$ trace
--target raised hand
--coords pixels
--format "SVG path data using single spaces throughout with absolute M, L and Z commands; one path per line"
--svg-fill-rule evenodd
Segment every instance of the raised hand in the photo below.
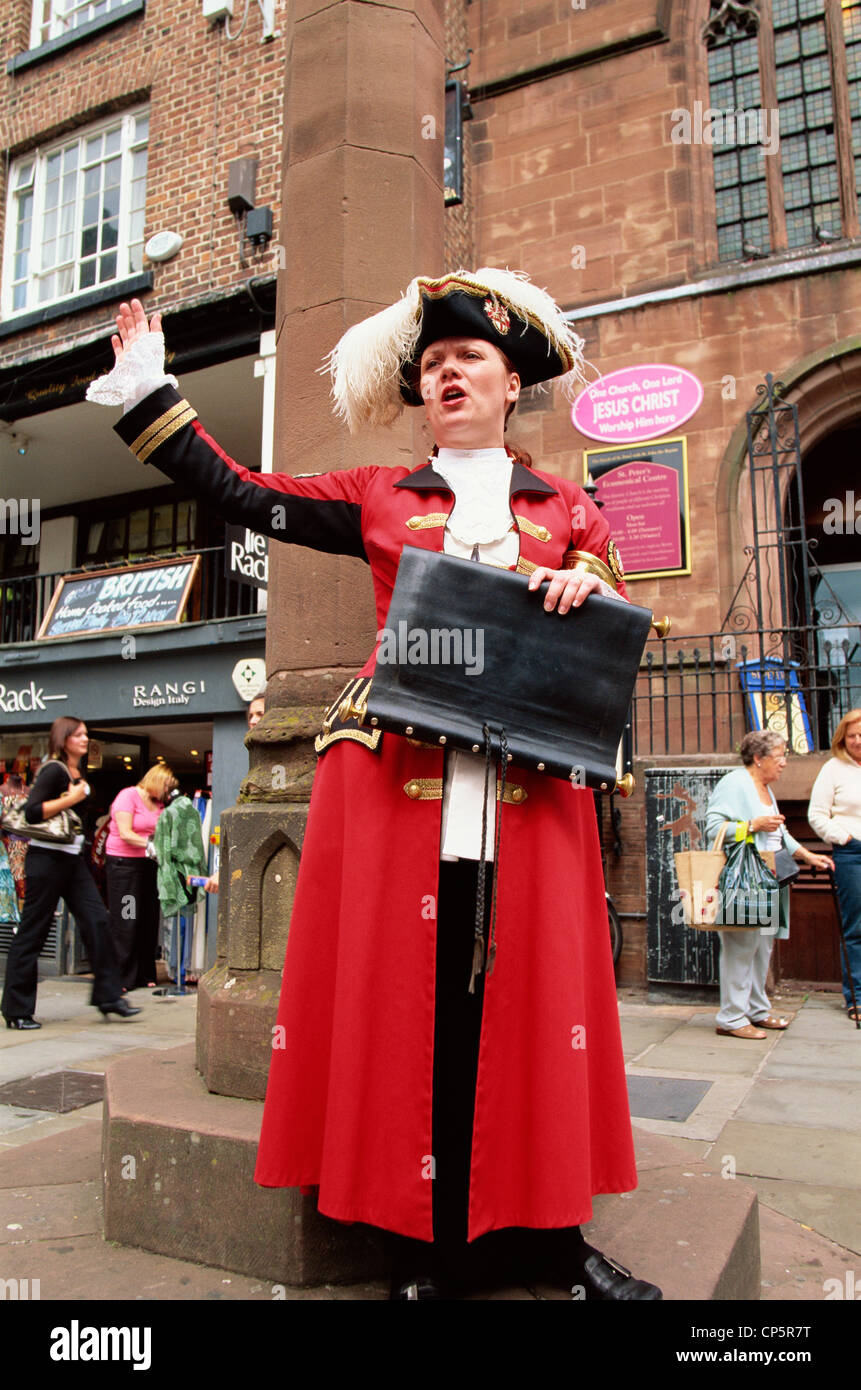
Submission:
M 130 304 L 122 302 L 116 318 L 118 333 L 113 335 L 111 341 L 117 365 L 123 360 L 126 350 L 137 340 L 153 332 L 160 332 L 162 327 L 160 312 L 155 313 L 148 325 L 146 314 L 140 301 L 134 298 Z

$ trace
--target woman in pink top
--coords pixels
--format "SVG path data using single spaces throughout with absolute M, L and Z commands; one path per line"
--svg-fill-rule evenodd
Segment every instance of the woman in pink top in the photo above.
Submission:
M 128 991 L 155 981 L 155 958 L 159 921 L 159 903 L 156 884 L 157 864 L 146 856 L 146 846 L 169 794 L 179 784 L 170 769 L 162 764 L 150 768 L 138 785 L 122 790 L 112 802 L 106 850 L 106 871 L 111 929 L 118 958 L 123 987 Z

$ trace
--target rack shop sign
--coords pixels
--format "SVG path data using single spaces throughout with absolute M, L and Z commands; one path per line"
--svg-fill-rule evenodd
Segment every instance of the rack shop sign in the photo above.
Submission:
M 25 687 L 15 689 L 0 684 L 0 712 L 6 714 L 39 712 L 47 709 L 47 702 L 69 699 L 67 694 L 45 695 L 43 688 L 31 680 Z
M 183 620 L 190 593 L 199 570 L 200 556 L 195 554 L 187 559 L 80 574 L 69 574 L 61 577 L 37 636 L 40 640 L 118 631 L 131 628 L 173 625 Z

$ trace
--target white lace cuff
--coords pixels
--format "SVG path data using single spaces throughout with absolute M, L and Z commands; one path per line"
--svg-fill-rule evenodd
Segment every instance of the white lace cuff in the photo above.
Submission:
M 150 333 L 134 342 L 111 372 L 90 384 L 85 398 L 94 403 L 111 406 L 123 405 L 126 413 L 153 391 L 166 384 L 179 387 L 175 376 L 165 374 L 164 366 L 165 344 L 163 332 Z

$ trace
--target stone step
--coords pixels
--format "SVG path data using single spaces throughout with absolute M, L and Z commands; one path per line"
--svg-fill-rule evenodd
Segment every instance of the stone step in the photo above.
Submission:
M 297 1288 L 385 1277 L 386 1262 L 380 1243 L 367 1227 L 342 1225 L 319 1215 L 313 1198 L 293 1189 L 262 1189 L 252 1182 L 263 1104 L 210 1094 L 194 1065 L 194 1045 L 134 1056 L 111 1061 L 106 1074 L 103 1151 L 106 1239 L 180 1259 L 195 1261 Z M 596 1198 L 594 1220 L 583 1230 L 589 1242 L 663 1289 L 666 1299 L 758 1299 L 761 1290 L 757 1193 L 739 1181 L 726 1182 L 700 1162 L 691 1162 L 682 1143 L 635 1129 L 640 1186 L 633 1194 Z

